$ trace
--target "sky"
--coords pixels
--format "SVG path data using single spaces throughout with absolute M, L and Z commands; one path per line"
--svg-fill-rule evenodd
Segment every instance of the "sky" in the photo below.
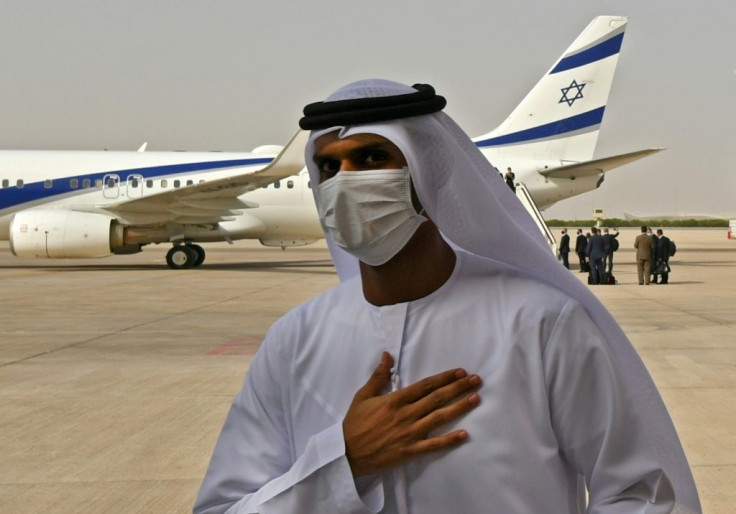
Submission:
M 271 1 L 233 0 L 184 1 L 130 0 L 123 2 L 36 0 L 0 1 L 0 149 L 85 149 L 134 150 L 147 141 L 149 151 L 180 150 L 248 151 L 263 144 L 284 144 L 295 131 L 304 104 L 320 100 L 345 83 L 364 78 L 384 78 L 407 83 L 430 83 L 449 101 L 446 110 L 471 137 L 486 133 L 500 123 L 596 15 L 621 15 L 630 18 L 595 154 L 598 158 L 651 147 L 663 147 L 667 150 L 610 172 L 599 190 L 562 201 L 544 212 L 546 218 L 590 219 L 594 209 L 603 209 L 607 217 L 622 217 L 625 211 L 636 214 L 703 214 L 736 216 L 736 1 L 716 0 L 698 3 L 679 0 L 569 0 L 565 2 L 474 0 Z

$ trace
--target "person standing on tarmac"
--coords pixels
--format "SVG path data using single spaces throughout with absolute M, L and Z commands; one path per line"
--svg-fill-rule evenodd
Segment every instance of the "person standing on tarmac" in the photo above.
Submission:
M 578 229 L 577 233 L 575 251 L 578 256 L 579 260 L 580 266 L 579 272 L 581 273 L 589 271 L 587 262 L 586 257 L 587 239 L 583 233 L 582 229 Z
M 668 284 L 669 270 L 669 263 L 670 239 L 664 235 L 662 229 L 658 229 L 656 232 L 657 236 L 656 255 L 656 259 L 655 270 L 661 266 L 664 271 L 659 274 L 661 277 L 660 284 Z M 654 283 L 657 283 L 657 275 L 654 275 Z
M 567 269 L 569 269 L 569 259 L 568 259 L 570 251 L 570 238 L 567 233 L 567 229 L 562 229 L 562 236 L 560 242 L 559 251 L 563 265 Z
M 634 244 L 636 250 L 636 258 L 638 278 L 639 285 L 650 285 L 651 273 L 652 258 L 654 254 L 655 247 L 655 243 L 653 239 L 647 232 L 647 226 L 641 226 L 641 234 L 636 237 Z
M 604 261 L 604 270 L 608 273 L 612 273 L 613 265 L 613 254 L 618 248 L 618 243 L 617 239 L 620 231 L 616 230 L 615 234 L 610 234 L 608 228 L 603 228 L 603 236 L 605 254 Z

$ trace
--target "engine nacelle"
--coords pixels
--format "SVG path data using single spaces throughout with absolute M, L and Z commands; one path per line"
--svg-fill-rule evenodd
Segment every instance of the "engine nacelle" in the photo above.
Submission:
M 39 210 L 22 211 L 16 214 L 11 221 L 9 233 L 10 248 L 13 254 L 19 257 L 34 258 L 83 258 L 104 257 L 112 254 L 115 248 L 122 246 L 122 228 L 112 217 L 102 214 L 64 210 Z

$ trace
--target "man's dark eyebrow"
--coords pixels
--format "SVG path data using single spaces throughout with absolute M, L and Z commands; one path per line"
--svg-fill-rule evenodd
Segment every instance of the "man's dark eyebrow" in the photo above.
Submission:
M 314 154 L 312 158 L 312 160 L 315 164 L 319 164 L 323 162 L 327 159 L 329 159 L 329 157 L 319 154 Z
M 364 155 L 368 152 L 381 151 L 389 154 L 393 147 L 393 145 L 389 143 L 381 141 L 377 141 L 375 142 L 370 142 L 353 149 L 349 152 L 350 158 L 356 158 L 360 157 Z
M 348 154 L 351 158 L 357 157 L 363 154 L 367 151 L 377 151 L 390 152 L 393 147 L 392 143 L 384 141 L 374 141 L 372 142 L 368 142 L 349 151 Z M 323 152 L 321 153 L 315 153 L 311 159 L 316 163 L 333 158 L 330 152 Z

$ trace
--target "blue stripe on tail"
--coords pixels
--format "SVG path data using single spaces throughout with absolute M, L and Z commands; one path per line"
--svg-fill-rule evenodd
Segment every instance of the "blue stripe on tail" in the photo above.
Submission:
M 624 33 L 623 32 L 590 48 L 581 52 L 562 59 L 549 74 L 553 74 L 586 65 L 619 53 L 623 38 Z
M 476 146 L 481 147 L 488 147 L 531 142 L 538 140 L 555 136 L 561 137 L 568 133 L 577 131 L 600 124 L 602 120 L 605 106 L 571 117 L 556 121 L 543 125 L 501 136 L 476 142 Z

